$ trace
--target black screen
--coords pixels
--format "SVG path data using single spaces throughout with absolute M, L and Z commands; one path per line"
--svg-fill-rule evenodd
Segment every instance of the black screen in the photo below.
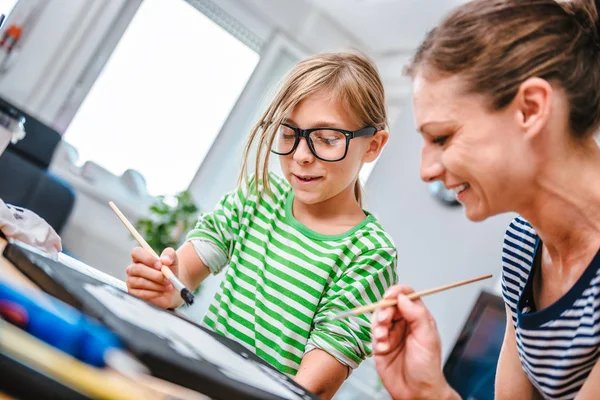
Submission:
M 444 368 L 444 373 L 450 385 L 466 400 L 494 400 L 494 386 L 497 363 L 504 336 L 506 324 L 506 318 L 504 304 L 501 297 L 487 292 L 482 292 L 475 304 L 449 357 Z

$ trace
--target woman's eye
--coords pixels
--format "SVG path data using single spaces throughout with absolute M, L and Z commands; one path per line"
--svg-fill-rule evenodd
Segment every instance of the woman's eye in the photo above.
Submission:
M 439 136 L 432 139 L 432 143 L 440 145 L 444 145 L 447 141 L 449 139 L 449 135 L 445 135 L 447 136 Z

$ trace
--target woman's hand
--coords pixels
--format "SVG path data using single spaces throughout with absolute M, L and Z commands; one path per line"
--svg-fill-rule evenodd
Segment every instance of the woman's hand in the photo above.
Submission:
M 456 399 L 460 398 L 448 384 L 445 379 L 441 369 L 441 347 L 439 335 L 433 318 L 421 300 L 410 301 L 405 295 L 415 291 L 407 286 L 393 286 L 386 292 L 385 299 L 398 298 L 398 305 L 379 309 L 374 315 L 372 323 L 372 332 L 374 356 L 377 371 L 385 387 L 394 399 Z

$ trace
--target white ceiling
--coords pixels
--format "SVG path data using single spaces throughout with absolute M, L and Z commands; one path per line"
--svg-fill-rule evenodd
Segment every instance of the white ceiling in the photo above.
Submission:
M 453 8 L 465 2 L 465 0 L 306 0 L 319 9 L 373 52 L 384 53 L 411 52 L 417 46 L 428 30 L 435 26 L 446 13 Z
M 281 32 L 291 38 L 306 52 L 330 51 L 355 46 L 369 54 L 376 62 L 384 84 L 390 110 L 402 108 L 411 91 L 411 81 L 401 73 L 403 69 L 428 30 L 438 24 L 443 16 L 452 9 L 468 0 L 218 0 L 218 4 L 252 31 L 263 34 L 263 40 L 268 41 L 271 34 L 276 31 Z M 323 27 L 322 24 L 334 24 L 330 27 Z

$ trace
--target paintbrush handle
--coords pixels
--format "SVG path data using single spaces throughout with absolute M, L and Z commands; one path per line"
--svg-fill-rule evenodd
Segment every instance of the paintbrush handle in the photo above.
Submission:
M 136 240 L 142 248 L 158 259 L 160 258 L 158 254 L 149 245 L 145 240 L 121 212 L 117 206 L 111 201 L 108 204 L 118 217 L 130 233 Z
M 491 278 L 492 274 L 486 275 L 470 279 L 454 283 L 426 290 L 409 294 L 407 297 L 410 300 L 414 300 L 424 296 L 436 293 L 450 289 L 482 280 Z M 352 314 L 359 315 L 367 312 L 371 312 L 381 307 L 386 307 L 398 304 L 397 303 L 397 299 L 387 299 L 372 304 L 356 308 L 352 310 Z
M 160 260 L 160 257 L 145 240 L 128 220 L 114 203 L 110 200 L 109 205 L 127 229 L 136 240 L 142 248 L 158 259 Z M 178 291 L 186 289 L 183 284 L 167 266 L 163 265 L 161 267 L 161 271 L 166 278 L 173 284 Z

